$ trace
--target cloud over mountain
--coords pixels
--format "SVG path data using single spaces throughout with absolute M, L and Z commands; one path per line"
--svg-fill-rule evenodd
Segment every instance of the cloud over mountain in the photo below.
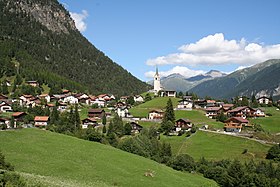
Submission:
M 234 64 L 238 64 L 244 66 L 250 65 L 267 60 L 267 59 L 280 58 L 280 44 L 272 45 L 263 45 L 255 43 L 248 43 L 243 37 L 240 41 L 234 40 L 229 40 L 225 39 L 223 33 L 215 33 L 217 34 L 207 36 L 194 43 L 187 44 L 182 46 L 178 48 L 178 53 L 169 54 L 165 56 L 161 56 L 153 59 L 148 59 L 146 62 L 147 65 L 168 65 L 172 64 L 177 65 L 186 65 L 190 66 L 203 65 L 217 65 Z
M 85 20 L 88 16 L 88 12 L 86 10 L 82 10 L 82 13 L 80 13 L 70 12 L 70 14 L 75 23 L 75 25 L 80 32 L 84 32 L 86 30 L 87 26 L 86 22 L 85 21 Z

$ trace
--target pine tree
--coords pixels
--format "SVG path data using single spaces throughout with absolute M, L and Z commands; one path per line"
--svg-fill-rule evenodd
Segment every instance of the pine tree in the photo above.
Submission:
M 131 123 L 126 123 L 124 127 L 124 134 L 127 135 L 131 135 L 131 132 L 132 128 L 130 124 Z
M 107 121 L 106 116 L 106 115 L 105 113 L 102 117 L 102 122 L 103 126 L 106 126 Z
M 75 108 L 73 116 L 74 115 L 73 119 L 74 117 L 74 121 L 75 129 L 80 129 L 80 117 L 78 109 L 78 104 L 75 104 Z
M 50 115 L 50 125 L 52 125 L 56 124 L 59 120 L 59 111 L 57 110 L 57 106 L 54 106 L 52 111 Z
M 167 122 L 168 121 L 172 121 L 170 122 L 175 123 L 175 116 L 172 102 L 170 98 L 169 99 L 167 103 L 166 109 L 163 119 L 163 121 Z

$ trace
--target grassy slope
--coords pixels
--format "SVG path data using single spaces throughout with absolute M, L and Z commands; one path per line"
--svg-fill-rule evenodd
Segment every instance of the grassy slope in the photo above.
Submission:
M 176 183 L 176 186 L 217 186 L 213 182 L 201 177 L 197 175 L 179 172 L 150 160 L 118 150 L 112 147 L 71 137 L 42 130 L 32 129 L 25 129 L 14 131 L 4 131 L 0 132 L 0 148 L 6 156 L 8 161 L 14 164 L 17 171 L 33 174 L 23 174 L 29 177 L 40 178 L 44 179 L 48 186 L 61 186 L 55 182 L 57 181 L 66 186 L 174 186 Z M 155 171 L 155 177 L 145 177 L 144 173 L 149 170 Z M 39 175 L 44 177 L 37 177 Z
M 145 103 L 139 105 L 130 109 L 129 111 L 133 116 L 138 117 L 146 117 L 148 116 L 148 112 L 153 109 L 164 109 L 166 107 L 169 97 L 157 97 L 153 99 L 152 100 Z M 173 105 L 173 107 L 175 107 L 177 106 L 177 102 L 181 99 L 177 98 L 171 98 Z
M 175 115 L 176 119 L 182 118 L 186 118 L 190 119 L 193 123 L 197 125 L 202 124 L 207 124 L 215 128 L 223 128 L 224 124 L 215 120 L 207 118 L 204 111 L 200 110 L 185 111 L 181 110 L 177 110 L 176 112 L 175 110 Z M 148 112 L 153 109 L 164 109 L 166 106 L 167 102 L 169 98 L 167 97 L 157 97 L 152 100 L 134 107 L 129 110 L 132 115 L 136 117 L 146 117 L 148 116 Z M 175 109 L 180 99 L 178 98 L 171 98 L 172 100 L 173 106 Z M 145 126 L 149 126 L 149 124 L 142 124 Z
M 189 154 L 197 160 L 203 157 L 213 160 L 228 159 L 232 159 L 237 158 L 243 160 L 255 158 L 256 159 L 261 159 L 265 158 L 265 155 L 270 147 L 270 146 L 266 145 L 250 140 L 242 138 L 227 135 L 212 133 L 199 131 L 188 139 L 184 136 L 177 137 L 175 136 L 168 137 L 164 136 L 161 137 L 161 140 L 170 142 L 174 153 L 185 153 Z M 242 154 L 245 148 L 248 150 L 248 153 Z
M 266 112 L 264 113 L 269 113 L 273 115 L 264 118 L 250 119 L 250 121 L 254 123 L 261 124 L 261 125 L 265 131 L 272 133 L 279 133 L 280 131 L 280 110 L 276 110 L 276 108 L 274 107 L 264 107 L 266 108 L 261 108 Z

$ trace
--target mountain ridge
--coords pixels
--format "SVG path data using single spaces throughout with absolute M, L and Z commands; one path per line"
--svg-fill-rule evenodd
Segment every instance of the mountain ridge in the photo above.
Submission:
M 47 84 L 51 87 L 57 86 L 75 91 L 79 91 L 88 92 L 96 94 L 103 93 L 109 93 L 118 95 L 119 96 L 145 92 L 150 88 L 147 84 L 137 78 L 112 60 L 87 40 L 76 28 L 73 20 L 70 16 L 69 12 L 56 0 L 48 1 L 31 0 L 21 1 L 1 0 L 0 5 L 0 9 L 3 15 L 0 19 L 2 28 L 0 32 L 0 46 L 1 52 L 0 59 L 7 59 L 7 66 L 11 67 L 15 65 L 10 61 L 14 57 L 19 63 L 19 73 L 25 78 L 29 80 L 36 80 L 43 84 Z M 67 79 L 63 81 L 60 78 Z

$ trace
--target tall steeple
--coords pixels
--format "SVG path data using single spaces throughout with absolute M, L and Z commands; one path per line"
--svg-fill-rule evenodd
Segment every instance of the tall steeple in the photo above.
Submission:
M 156 65 L 156 72 L 154 76 L 154 92 L 157 93 L 159 93 L 157 92 L 161 90 L 160 77 L 158 72 L 158 68 Z

